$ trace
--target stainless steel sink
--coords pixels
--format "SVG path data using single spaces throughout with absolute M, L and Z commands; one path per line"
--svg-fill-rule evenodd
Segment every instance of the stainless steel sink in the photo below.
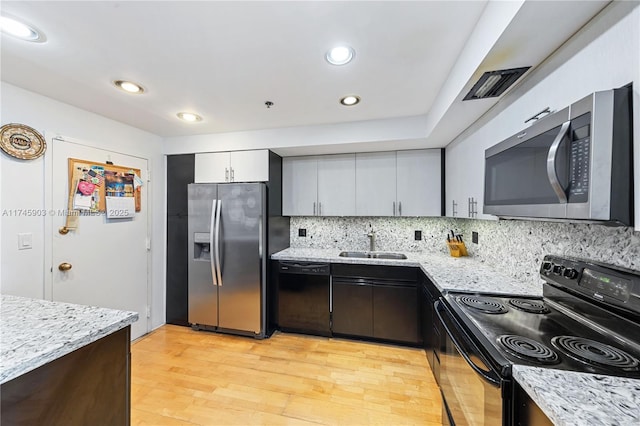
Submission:
M 387 252 L 373 252 L 351 251 L 344 251 L 339 254 L 340 257 L 357 258 L 367 258 L 388 259 L 392 259 L 396 260 L 407 259 L 406 255 L 401 253 Z

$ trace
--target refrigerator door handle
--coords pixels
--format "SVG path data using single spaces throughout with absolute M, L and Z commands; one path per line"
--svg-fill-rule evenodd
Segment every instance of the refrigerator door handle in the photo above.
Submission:
M 218 200 L 214 199 L 212 202 L 211 217 L 210 223 L 209 242 L 209 249 L 212 278 L 213 285 L 216 286 L 218 285 L 217 279 L 216 268 L 213 257 L 214 243 L 215 216 L 216 208 Z
M 215 226 L 215 257 L 217 276 L 217 286 L 223 286 L 222 278 L 220 256 L 220 230 L 221 214 L 221 210 L 222 200 L 218 200 L 217 205 L 216 211 Z
M 263 217 L 261 214 L 258 218 L 258 222 L 259 242 L 259 259 L 263 259 L 263 227 L 262 223 Z

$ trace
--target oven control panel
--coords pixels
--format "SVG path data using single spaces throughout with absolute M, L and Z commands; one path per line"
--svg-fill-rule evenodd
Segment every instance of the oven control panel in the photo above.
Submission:
M 540 276 L 546 281 L 551 284 L 578 292 L 592 299 L 627 309 L 640 314 L 640 272 L 626 270 L 609 265 L 577 259 L 546 255 L 541 265 Z

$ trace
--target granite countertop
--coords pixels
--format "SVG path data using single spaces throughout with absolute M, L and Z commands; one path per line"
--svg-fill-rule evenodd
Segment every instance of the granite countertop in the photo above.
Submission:
M 0 295 L 0 384 L 4 383 L 123 328 L 138 320 L 138 313 L 132 312 L 18 297 L 6 295 Z
M 640 425 L 640 380 L 609 376 L 598 375 L 543 368 L 515 365 L 512 368 L 513 376 L 521 386 L 553 423 L 558 426 L 599 425 Z
M 471 257 L 464 257 L 456 258 L 439 253 L 415 252 L 403 252 L 408 259 L 398 260 L 339 257 L 340 249 L 323 249 L 289 248 L 272 255 L 271 259 L 278 260 L 305 261 L 321 261 L 335 263 L 365 264 L 407 266 L 420 267 L 441 292 L 454 291 L 462 291 L 537 296 L 542 296 L 542 279 L 538 285 L 527 282 L 516 280 Z

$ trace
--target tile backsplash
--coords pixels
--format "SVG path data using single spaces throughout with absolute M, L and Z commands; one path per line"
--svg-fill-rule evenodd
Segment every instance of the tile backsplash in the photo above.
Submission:
M 562 223 L 510 220 L 495 221 L 445 218 L 407 217 L 292 217 L 290 243 L 293 248 L 334 248 L 344 250 L 369 250 L 369 240 L 366 235 L 372 228 L 376 234 L 376 250 L 389 251 L 427 251 L 447 253 L 446 234 L 451 230 L 463 234 L 470 256 L 495 267 L 516 278 L 538 281 L 538 269 L 544 254 L 555 254 L 579 257 L 612 264 L 640 271 L 640 233 L 634 233 L 633 228 L 576 223 Z M 471 242 L 472 230 L 479 233 L 478 245 Z M 422 240 L 416 242 L 414 235 L 416 230 L 422 231 Z M 306 229 L 306 237 L 299 237 L 298 229 Z

